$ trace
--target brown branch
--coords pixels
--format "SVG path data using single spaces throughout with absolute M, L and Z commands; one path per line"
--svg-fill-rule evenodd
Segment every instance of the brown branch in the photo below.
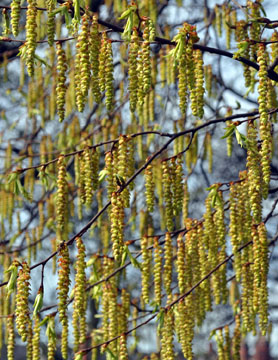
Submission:
M 59 157 L 56 158 L 51 160 L 45 163 L 41 163 L 37 165 L 31 166 L 24 168 L 17 168 L 14 172 L 21 174 L 22 173 L 28 170 L 35 169 L 42 167 L 45 168 L 49 165 L 55 163 L 59 160 Z M 158 135 L 162 137 L 169 137 L 171 138 L 176 134 L 164 133 L 158 131 L 154 131 L 150 130 L 151 131 L 144 131 L 137 133 L 131 134 L 130 137 L 133 138 L 140 136 L 152 134 Z M 103 146 L 109 144 L 114 144 L 120 141 L 118 137 L 117 139 L 105 141 L 97 144 L 96 145 L 86 146 L 86 148 L 90 148 L 91 149 Z M 63 155 L 65 158 L 68 157 L 74 156 L 78 154 L 84 153 L 84 149 L 80 150 L 77 150 Z M 40 156 L 42 154 L 35 154 L 36 156 Z M 61 152 L 60 155 L 62 155 Z

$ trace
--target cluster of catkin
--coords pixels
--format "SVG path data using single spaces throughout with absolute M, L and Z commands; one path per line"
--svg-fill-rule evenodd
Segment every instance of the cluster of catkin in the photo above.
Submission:
M 265 225 L 261 220 L 261 199 L 262 195 L 258 193 L 258 190 L 254 191 L 253 183 L 252 172 L 256 171 L 256 167 L 249 167 L 248 172 L 245 171 L 240 173 L 240 182 L 231 184 L 230 191 L 230 228 L 229 233 L 232 245 L 234 257 L 234 268 L 237 282 L 241 282 L 242 290 L 242 296 L 241 313 L 244 331 L 256 331 L 255 315 L 259 315 L 259 324 L 261 332 L 265 334 L 267 330 L 268 318 L 268 294 L 267 285 L 268 263 L 268 245 Z
M 143 40 L 142 44 L 139 43 L 139 36 L 138 32 L 136 28 L 133 29 L 131 37 L 131 41 L 129 47 L 128 61 L 129 69 L 128 67 L 129 86 L 128 86 L 130 102 L 130 108 L 131 112 L 134 112 L 138 106 L 138 112 L 141 112 L 145 101 L 147 101 L 149 92 L 151 91 L 152 81 L 152 70 L 150 52 L 150 43 L 152 35 L 151 32 L 151 21 L 148 20 L 144 23 Z
M 203 67 L 202 52 L 197 49 L 193 49 L 193 45 L 200 39 L 197 35 L 196 28 L 197 27 L 184 23 L 184 27 L 179 30 L 179 32 L 173 39 L 176 43 L 176 47 L 168 54 L 173 56 L 178 68 L 179 90 L 178 89 L 179 97 L 179 104 L 182 114 L 186 113 L 188 98 L 188 94 L 190 95 L 192 115 L 202 118 L 204 113 L 204 102 L 203 98 L 204 94 L 204 88 L 203 84 L 204 80 L 204 72 Z

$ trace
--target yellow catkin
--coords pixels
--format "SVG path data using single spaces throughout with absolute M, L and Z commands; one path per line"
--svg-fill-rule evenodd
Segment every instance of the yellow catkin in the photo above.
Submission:
M 36 0 L 29 0 L 28 3 L 28 7 L 26 15 L 26 44 L 25 42 L 26 50 L 25 59 L 29 76 L 33 76 L 34 74 L 34 63 L 36 46 L 37 30 L 36 15 L 37 17 L 37 4 Z
M 154 249 L 154 264 L 153 268 L 154 280 L 154 299 L 156 304 L 159 305 L 161 304 L 161 296 L 162 270 L 162 251 L 161 247 L 159 243 L 159 239 L 158 237 L 154 237 L 153 241 L 155 242 L 153 243 Z
M 261 247 L 260 240 L 259 238 L 257 225 L 253 225 L 252 228 L 252 236 L 253 246 L 252 244 L 253 250 L 253 300 L 253 310 L 256 314 L 257 313 L 259 309 L 260 290 L 261 284 Z
M 21 1 L 19 0 L 13 0 L 11 4 L 11 18 L 12 32 L 15 37 L 18 35 L 19 31 L 19 27 L 20 11 L 20 7 Z
M 124 211 L 123 202 L 120 196 L 120 194 L 116 193 L 112 193 L 111 202 L 111 239 L 112 243 L 113 255 L 116 261 L 120 261 L 122 256 L 123 248 L 123 240 L 124 218 Z
M 120 345 L 119 356 L 119 360 L 128 360 L 127 342 L 126 336 L 125 334 L 122 334 L 120 338 Z
M 16 325 L 18 332 L 21 337 L 23 342 L 27 341 L 29 322 L 30 322 L 29 313 L 28 299 L 30 290 L 30 270 L 29 265 L 25 262 L 22 263 L 22 268 L 19 270 L 17 282 L 16 305 Z
M 219 37 L 223 36 L 222 35 L 222 10 L 220 5 L 216 4 L 214 8 L 215 16 L 215 20 L 214 24 L 216 28 Z
M 85 198 L 84 200 L 87 207 L 90 207 L 92 201 L 93 195 L 93 186 L 92 182 L 93 172 L 92 156 L 91 151 L 89 147 L 87 147 L 84 151 L 82 158 L 83 162 L 84 170 L 83 168 L 84 174 L 84 194 Z
M 177 239 L 177 259 L 176 263 L 178 278 L 179 291 L 181 294 L 185 293 L 186 285 L 186 274 L 185 269 L 186 271 L 185 260 L 185 245 L 184 240 L 182 234 L 179 234 L 178 238 Z
M 203 228 L 203 223 L 199 224 L 197 228 L 198 238 L 199 239 L 198 244 L 198 251 L 200 267 L 200 274 L 201 278 L 203 278 L 209 273 L 210 267 L 210 263 L 208 262 L 207 247 L 207 237 L 204 233 Z M 209 278 L 201 283 L 200 287 L 202 290 L 203 295 L 204 299 L 204 306 L 206 310 L 207 311 L 211 311 L 212 302 L 211 289 L 211 284 L 209 280 Z
M 102 93 L 105 89 L 106 79 L 106 62 L 107 50 L 108 40 L 106 32 L 103 32 L 102 35 L 101 45 L 100 49 L 99 60 L 99 79 L 100 89 Z
M 149 212 L 153 212 L 154 208 L 155 196 L 154 192 L 155 188 L 155 186 L 153 178 L 153 168 L 152 164 L 151 164 L 146 167 L 144 175 L 145 175 L 145 193 L 147 208 Z
M 55 360 L 56 342 L 55 323 L 55 317 L 53 316 L 49 316 L 46 332 L 47 338 L 48 336 L 47 353 L 47 360 Z
M 36 315 L 34 319 L 34 324 L 32 342 L 33 353 L 32 356 L 32 360 L 40 360 L 41 356 L 40 351 L 40 320 L 38 315 Z
M 260 267 L 261 275 L 259 293 L 259 325 L 263 336 L 265 336 L 267 331 L 268 323 L 268 293 L 267 286 L 268 264 L 268 245 L 266 229 L 264 223 L 260 223 L 258 226 L 258 232 L 260 244 Z
M 83 100 L 84 102 L 86 98 L 87 98 L 90 81 L 90 77 L 91 75 L 90 71 L 89 52 L 89 38 L 90 34 L 89 29 L 89 17 L 87 13 L 85 11 L 85 13 L 82 17 L 82 25 L 80 37 L 78 40 L 79 46 L 80 44 L 79 52 L 80 50 L 80 77 L 81 75 L 80 84 L 80 88 Z
M 150 267 L 151 263 L 151 253 L 149 249 L 148 248 L 148 237 L 143 237 L 141 241 L 142 261 L 142 296 L 145 303 L 149 303 L 149 287 L 151 271 Z
M 66 75 L 67 67 L 66 54 L 62 47 L 62 44 L 59 42 L 56 43 L 57 53 L 57 69 L 58 73 L 56 89 L 56 95 L 57 93 L 56 102 L 57 111 L 58 113 L 60 122 L 64 120 L 65 114 L 65 96 L 67 87 L 66 86 Z
M 241 289 L 242 287 L 241 294 L 241 310 L 242 324 L 242 328 L 243 334 L 252 329 L 252 317 L 253 313 L 252 311 L 253 299 L 252 301 L 253 293 L 253 287 L 252 274 L 250 273 L 249 254 L 249 249 L 245 247 L 242 251 L 242 270 Z
M 248 124 L 247 135 L 248 142 L 247 157 L 247 164 L 246 164 L 248 172 L 248 191 L 253 218 L 256 224 L 261 221 L 262 205 L 261 206 L 262 198 L 261 179 L 260 156 L 257 141 L 257 129 L 255 123 L 250 121 Z
M 182 160 L 181 156 L 176 157 L 178 158 L 172 158 L 172 176 L 173 182 L 172 180 L 173 200 L 173 215 L 178 216 L 179 216 L 183 206 L 183 193 L 184 195 L 183 186 L 183 182 L 182 184 L 183 178 Z
M 133 32 L 131 37 L 131 41 L 129 49 L 128 63 L 129 67 L 128 69 L 129 83 L 129 87 L 130 107 L 131 112 L 134 112 L 136 110 L 137 98 L 137 88 L 138 84 L 137 67 L 137 59 L 139 48 L 139 40 L 138 33 L 136 29 L 133 29 Z
M 61 156 L 58 161 L 57 168 L 58 166 L 58 175 L 57 186 L 58 186 L 56 198 L 56 205 L 57 227 L 57 237 L 59 241 L 63 240 L 62 234 L 63 236 L 63 232 L 65 225 L 65 221 L 67 209 L 67 193 L 68 191 L 66 177 L 66 167 L 65 163 L 64 158 L 65 157 Z
M 121 187 L 125 182 L 127 178 L 129 172 L 127 166 L 129 162 L 128 157 L 129 159 L 129 154 L 128 141 L 127 137 L 121 135 L 119 141 L 117 155 L 117 174 L 116 181 L 119 187 Z M 130 196 L 128 188 L 125 188 L 121 193 L 121 197 L 124 203 L 124 207 L 129 207 L 129 200 Z
M 32 360 L 33 358 L 33 348 L 32 343 L 33 335 L 32 322 L 30 318 L 28 325 L 27 346 L 26 344 L 26 360 Z
M 94 98 L 95 103 L 100 103 L 101 99 L 100 85 L 99 80 L 99 57 L 101 41 L 98 25 L 98 20 L 96 14 L 95 16 L 94 14 L 91 28 L 90 45 L 90 57 L 92 73 L 92 90 Z
M 105 56 L 106 56 L 105 63 L 105 102 L 107 110 L 110 111 L 113 109 L 114 101 L 114 91 L 113 84 L 114 80 L 113 71 L 114 73 L 113 59 L 112 44 L 111 40 L 108 40 L 107 42 Z
M 164 313 L 164 321 L 162 330 L 161 349 L 161 359 L 164 360 L 173 360 L 175 359 L 174 352 L 173 337 L 174 333 L 174 320 L 172 308 Z
M 59 265 L 58 278 L 58 306 L 59 318 L 62 326 L 62 330 L 61 349 L 63 358 L 67 360 L 68 342 L 68 323 L 67 308 L 68 294 L 70 282 L 70 277 L 69 279 L 70 271 L 70 263 L 68 247 L 65 243 L 61 243 L 59 250 L 59 259 L 58 261 Z
M 74 348 L 76 352 L 79 348 L 79 345 L 86 341 L 86 309 L 87 305 L 86 292 L 86 277 L 85 270 L 86 266 L 85 257 L 85 247 L 83 243 L 81 238 L 76 238 L 76 244 L 78 251 L 77 259 L 75 266 L 76 273 L 75 278 L 74 292 L 73 313 L 72 318 L 73 316 L 74 340 Z
M 260 153 L 261 155 L 261 159 L 262 175 L 264 183 L 263 186 L 263 195 L 266 199 L 268 193 L 268 189 L 270 178 L 270 164 L 272 145 L 272 141 L 271 126 L 267 112 L 267 97 L 268 91 L 267 56 L 266 49 L 264 44 L 259 44 L 259 48 L 257 54 L 259 66 L 260 66 L 258 74 L 259 80 L 258 90 L 259 94 L 258 101 L 259 105 L 260 123 L 260 135 L 262 142 Z
M 230 157 L 232 155 L 233 145 L 233 136 L 231 135 L 226 138 L 227 150 L 227 155 Z M 232 115 L 232 109 L 230 108 L 228 108 L 226 115 L 227 117 Z M 227 128 L 232 125 L 232 121 L 228 121 L 230 120 L 226 121 Z
M 232 249 L 234 256 L 234 269 L 236 273 L 236 277 L 237 281 L 240 281 L 241 273 L 241 253 L 237 251 L 239 247 L 240 243 L 239 242 L 238 231 L 237 222 L 238 218 L 237 205 L 237 201 L 239 194 L 239 186 L 238 184 L 234 184 L 232 183 L 230 187 L 230 229 L 229 234 L 231 238 Z M 239 220 L 242 221 L 242 219 Z
M 217 344 L 217 351 L 218 359 L 221 360 L 225 360 L 224 347 L 224 339 L 222 329 L 217 331 L 215 336 Z
M 48 15 L 47 22 L 47 30 L 48 42 L 49 46 L 52 46 L 54 42 L 55 32 L 55 16 L 54 9 L 55 11 L 56 1 L 54 0 L 48 0 L 46 1 L 47 9 L 47 17 Z
M 8 337 L 7 342 L 7 359 L 10 360 L 14 360 L 14 356 L 15 340 L 14 320 L 14 316 L 8 316 L 6 320 L 6 325 Z
M 173 250 L 172 241 L 170 233 L 166 233 L 165 238 L 165 242 L 164 257 L 165 261 L 164 266 L 164 271 L 163 275 L 164 279 L 164 285 L 167 295 L 171 295 L 172 272 L 172 264 Z
M 223 24 L 225 29 L 226 35 L 226 45 L 227 49 L 230 49 L 231 43 L 231 37 L 232 33 L 231 24 L 231 8 L 228 6 L 222 5 L 223 16 L 224 24 Z
M 167 161 L 163 161 L 162 165 L 162 169 L 163 173 L 162 176 L 163 192 L 163 196 L 165 203 L 166 220 L 166 224 L 168 231 L 172 231 L 174 227 L 173 218 L 173 206 L 172 202 L 173 196 L 171 187 L 172 183 L 171 168 Z
M 186 56 L 185 54 L 185 50 L 184 50 L 182 55 L 179 60 L 178 67 L 179 88 L 178 92 L 179 96 L 179 104 L 181 111 L 183 115 L 186 113 L 187 108 L 187 104 L 188 98 L 187 100 L 188 94 L 188 81 L 186 72 L 187 62 Z
M 249 36 L 248 33 L 248 25 L 245 20 L 241 20 L 236 23 L 235 35 L 238 46 L 239 47 L 242 42 L 248 41 Z M 252 81 L 250 68 L 247 64 L 243 64 L 244 71 L 245 85 L 247 88 L 252 85 L 251 84 Z M 250 59 L 250 47 L 248 43 L 247 44 L 247 45 L 243 51 L 242 56 L 247 59 Z
M 214 220 L 216 229 L 217 243 L 217 247 L 218 253 L 217 255 L 218 259 L 218 263 L 221 263 L 225 259 L 226 255 L 226 229 L 225 224 L 224 205 L 222 192 L 218 190 L 217 195 L 217 199 L 215 206 L 216 211 L 214 215 Z M 227 266 L 223 265 L 218 272 L 220 284 L 220 294 L 223 303 L 226 303 L 228 298 L 228 294 L 226 280 L 226 267 Z
M 196 109 L 194 109 L 193 115 L 197 116 L 200 118 L 202 118 L 204 114 L 204 98 L 203 100 L 205 90 L 204 89 L 204 75 L 203 62 L 202 53 L 200 50 L 196 50 L 194 54 L 194 60 L 195 64 L 194 71 L 195 69 L 196 89 Z
M 241 323 L 240 316 L 238 315 L 236 315 L 235 320 L 235 326 L 234 333 L 232 341 L 232 358 L 236 360 L 240 360 L 240 353 L 241 335 Z
M 256 22 L 251 22 L 250 31 L 250 38 L 253 40 L 259 41 L 261 37 L 261 25 L 259 22 L 255 21 Z M 261 15 L 261 7 L 259 3 L 248 0 L 247 3 L 248 8 L 251 9 L 251 18 L 255 19 L 260 17 Z M 256 53 L 258 49 L 259 43 L 254 43 L 256 44 L 252 44 L 251 49 L 252 60 L 256 62 Z

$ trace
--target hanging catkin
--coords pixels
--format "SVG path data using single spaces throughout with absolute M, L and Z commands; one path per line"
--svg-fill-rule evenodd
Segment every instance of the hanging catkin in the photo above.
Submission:
M 57 79 L 56 92 L 57 96 L 56 101 L 57 111 L 59 116 L 59 120 L 60 122 L 64 120 L 65 112 L 65 96 L 67 87 L 66 86 L 66 75 L 67 67 L 66 56 L 65 52 L 62 47 L 62 44 L 59 42 L 56 43 L 57 53 L 57 67 L 58 75 Z
M 26 50 L 26 57 L 25 59 L 29 76 L 33 76 L 34 74 L 34 68 L 35 52 L 36 48 L 37 28 L 37 24 L 36 20 L 37 12 L 37 5 L 36 0 L 29 0 L 28 3 L 28 7 L 26 15 L 26 44 L 25 42 Z
M 101 42 L 98 25 L 97 17 L 96 14 L 93 18 L 93 19 L 91 27 L 90 46 L 90 55 L 92 74 L 92 90 L 94 98 L 95 103 L 100 103 L 101 99 L 100 85 L 99 80 L 99 58 Z
M 58 306 L 59 318 L 62 325 L 61 351 L 64 359 L 67 359 L 68 347 L 68 321 L 67 308 L 68 294 L 70 282 L 70 264 L 69 253 L 67 245 L 63 242 L 61 242 L 59 250 L 59 257 L 58 264 L 59 262 L 58 281 L 58 288 L 57 286 L 58 294 Z
M 76 238 L 76 244 L 78 252 L 75 268 L 76 273 L 75 278 L 74 293 L 73 312 L 72 319 L 73 317 L 74 340 L 74 348 L 76 352 L 80 345 L 86 341 L 86 309 L 87 305 L 86 282 L 86 277 L 85 270 L 86 266 L 85 257 L 85 247 L 81 238 Z
M 111 40 L 107 40 L 106 50 L 105 55 L 106 59 L 105 60 L 105 102 L 107 110 L 110 111 L 112 110 L 114 101 L 114 91 L 113 84 L 114 80 L 113 71 L 114 73 L 113 59 L 112 44 Z
M 63 239 L 62 235 L 64 230 L 66 214 L 67 210 L 67 193 L 68 191 L 66 177 L 66 170 L 65 161 L 63 156 L 61 156 L 58 161 L 57 168 L 58 166 L 58 177 L 57 184 L 58 186 L 56 198 L 56 205 L 57 227 L 57 235 L 58 241 L 62 241 Z
M 19 270 L 17 282 L 16 305 L 16 326 L 19 334 L 23 342 L 27 340 L 29 324 L 30 320 L 29 313 L 28 299 L 30 290 L 30 270 L 29 265 L 25 262 L 22 263 L 22 268 Z
M 20 8 L 21 0 L 13 0 L 11 4 L 11 18 L 12 32 L 15 37 L 18 35 L 19 31 L 20 10 Z
M 137 89 L 138 85 L 137 66 L 139 46 L 139 40 L 138 33 L 136 29 L 133 29 L 133 32 L 131 38 L 131 42 L 129 46 L 128 63 L 129 67 L 128 70 L 129 84 L 128 91 L 129 89 L 130 104 L 130 108 L 131 112 L 134 112 L 136 108 L 137 100 Z

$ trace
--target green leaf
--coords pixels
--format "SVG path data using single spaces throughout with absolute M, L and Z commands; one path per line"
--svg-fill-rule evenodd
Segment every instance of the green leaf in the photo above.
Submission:
M 43 59 L 36 54 L 34 55 L 35 59 L 36 59 L 41 63 L 45 65 L 46 67 L 50 68 L 50 65 Z
M 156 330 L 160 331 L 163 327 L 164 323 L 165 310 L 163 309 L 162 308 L 157 316 L 157 317 L 156 321 L 158 322 L 158 329 Z
M 80 1 L 78 0 L 73 0 L 74 4 L 74 18 L 79 24 L 81 20 L 80 11 Z
M 16 181 L 18 177 L 18 173 L 12 172 L 14 173 L 10 173 L 8 176 L 7 183 L 10 184 L 15 181 Z
M 18 271 L 19 262 L 15 261 L 13 261 L 13 262 L 10 266 L 5 272 L 6 273 L 11 273 L 8 283 L 6 287 L 7 291 L 7 297 L 9 297 L 16 289 L 16 283 Z
M 19 194 L 23 195 L 26 199 L 31 200 L 31 196 L 30 195 L 26 190 L 21 183 L 20 179 L 18 178 L 16 181 L 17 194 L 19 195 Z
M 238 51 L 234 53 L 233 57 L 234 59 L 238 59 L 239 57 L 244 56 L 244 54 L 247 49 L 249 45 L 249 42 L 247 41 L 242 41 L 237 44 L 238 48 Z
M 119 20 L 127 18 L 127 21 L 123 32 L 121 35 L 124 40 L 129 41 L 131 40 L 131 35 L 134 24 L 134 14 L 137 8 L 136 6 L 130 6 L 128 9 L 123 12 L 119 19 Z
M 236 110 L 238 110 L 242 107 L 241 106 L 240 102 L 236 100 L 236 106 L 237 104 Z
M 239 145 L 242 147 L 246 148 L 246 136 L 240 133 L 236 127 L 235 132 L 236 138 Z
M 34 305 L 33 308 L 34 306 L 33 316 L 37 315 L 37 313 L 41 310 L 43 303 L 43 292 L 42 288 L 40 288 L 35 299 Z
M 139 262 L 134 258 L 128 248 L 129 247 L 125 245 L 125 250 L 127 254 L 128 255 L 131 262 L 134 267 L 140 269 L 141 271 L 141 266 Z
M 235 125 L 231 125 L 225 128 L 226 131 L 225 134 L 220 138 L 223 139 L 230 137 L 234 132 L 236 128 L 236 126 Z
M 47 323 L 49 320 L 49 316 L 46 316 L 40 323 L 39 325 L 40 327 Z
M 127 246 L 125 246 L 122 254 L 121 265 L 122 267 L 124 265 L 127 258 Z
M 49 338 L 55 339 L 56 338 L 55 327 L 55 319 L 52 315 L 51 317 L 48 317 L 48 322 L 46 332 L 46 334 L 48 337 Z
M 104 169 L 100 171 L 99 176 L 99 181 L 98 179 L 99 183 L 103 182 L 107 174 L 107 170 L 105 169 Z
M 130 16 L 131 13 L 136 11 L 137 9 L 137 8 L 134 4 L 133 6 L 129 6 L 127 10 L 126 9 L 118 19 L 121 20 L 126 18 Z
M 216 334 L 216 330 L 215 329 L 211 331 L 209 337 L 208 341 L 209 339 L 210 341 L 215 334 Z
M 129 17 L 133 10 L 132 7 L 130 7 L 122 13 L 120 17 L 118 17 L 118 20 L 121 20 Z M 134 9 L 134 6 L 133 7 Z M 136 10 L 136 7 L 135 8 Z

